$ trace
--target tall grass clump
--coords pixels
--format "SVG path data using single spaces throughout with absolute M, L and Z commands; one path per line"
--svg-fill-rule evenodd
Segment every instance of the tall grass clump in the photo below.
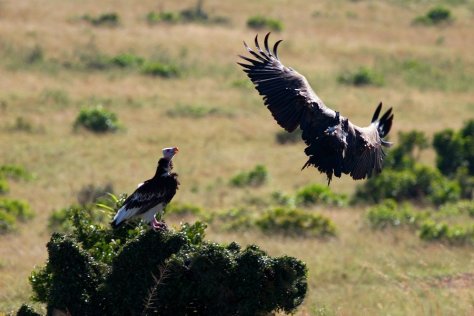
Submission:
M 262 15 L 254 15 L 256 16 L 249 17 L 247 21 L 247 26 L 250 28 L 258 30 L 263 29 L 268 29 L 270 30 L 279 32 L 283 30 L 283 22 L 277 19 L 271 18 L 266 17 Z
M 260 186 L 266 183 L 268 179 L 268 173 L 267 168 L 263 165 L 256 165 L 254 169 L 247 172 L 241 172 L 235 175 L 230 181 L 231 185 L 238 187 L 253 186 L 255 187 Z
M 96 133 L 116 132 L 121 126 L 119 122 L 116 114 L 101 107 L 102 106 L 96 106 L 98 107 L 84 109 L 80 110 L 80 111 L 74 123 L 74 129 L 83 128 Z
M 370 68 L 366 67 L 361 67 L 354 71 L 347 71 L 338 76 L 338 81 L 339 83 L 356 86 L 358 87 L 371 85 L 374 86 L 382 86 L 384 83 L 384 79 L 383 75 Z
M 413 24 L 418 25 L 436 25 L 445 24 L 453 21 L 453 17 L 451 12 L 448 8 L 441 6 L 436 6 L 428 11 L 425 15 L 420 16 L 416 17 L 413 21 Z

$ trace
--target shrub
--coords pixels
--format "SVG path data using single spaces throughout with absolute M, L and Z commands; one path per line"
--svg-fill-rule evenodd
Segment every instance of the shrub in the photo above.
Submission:
M 127 68 L 138 67 L 144 64 L 145 60 L 144 58 L 130 53 L 124 53 L 116 56 L 111 59 L 111 63 L 116 66 L 122 68 Z
M 439 170 L 444 174 L 452 177 L 460 167 L 467 167 L 468 173 L 470 176 L 474 175 L 474 120 L 468 120 L 459 132 L 448 129 L 439 132 L 434 135 L 433 146 L 437 154 L 436 159 L 436 163 Z
M 157 76 L 167 78 L 177 77 L 179 75 L 179 71 L 177 67 L 175 65 L 167 64 L 155 61 L 156 62 L 147 62 L 143 65 L 142 70 L 143 73 L 149 75 L 153 76 Z
M 278 207 L 269 210 L 262 214 L 255 222 L 260 229 L 266 232 L 277 232 L 291 235 L 324 237 L 327 236 L 334 236 L 336 232 L 334 223 L 328 218 L 321 215 L 307 212 L 301 210 Z
M 355 199 L 368 201 L 376 203 L 388 198 L 397 200 L 398 201 L 407 200 L 430 201 L 438 205 L 459 199 L 461 191 L 458 183 L 447 179 L 442 176 L 438 170 L 422 165 L 416 165 L 413 169 L 401 170 L 402 171 L 387 169 L 380 174 L 369 179 L 363 186 L 357 187 L 355 195 Z
M 14 215 L 4 211 L 0 209 L 0 234 L 3 234 L 12 231 L 16 229 L 16 219 Z
M 16 223 L 18 220 L 24 222 L 32 218 L 34 214 L 33 213 L 28 203 L 24 201 L 9 199 L 2 198 L 0 201 L 0 234 L 6 233 L 12 231 L 16 229 Z
M 167 11 L 155 12 L 151 11 L 153 12 L 149 12 L 146 16 L 146 21 L 150 24 L 154 24 L 162 22 L 171 23 L 176 23 L 180 21 L 181 19 L 180 14 L 173 12 Z
M 30 278 L 36 300 L 47 304 L 49 315 L 54 308 L 76 315 L 98 314 L 117 315 L 184 315 L 190 313 L 202 314 L 249 315 L 267 314 L 280 310 L 287 313 L 293 312 L 302 302 L 307 289 L 307 269 L 301 261 L 287 256 L 275 258 L 270 257 L 256 246 L 249 246 L 243 249 L 234 242 L 226 246 L 204 241 L 205 225 L 198 222 L 193 225 L 184 224 L 179 231 L 161 231 L 145 230 L 144 226 L 126 227 L 114 230 L 97 225 L 78 213 L 73 222 L 74 230 L 71 235 L 53 234 L 47 246 L 49 258 L 44 267 L 34 271 Z
M 20 166 L 11 164 L 6 164 L 8 165 L 4 165 L 0 166 L 0 175 L 14 179 L 19 180 L 17 179 L 30 180 L 34 177 L 24 168 Z
M 254 223 L 254 218 L 249 210 L 244 208 L 234 208 L 232 209 L 215 213 L 207 217 L 206 220 L 213 223 L 217 222 L 216 225 L 224 230 L 235 230 L 248 229 L 252 227 Z
M 283 130 L 276 133 L 276 139 L 277 143 L 282 144 L 289 144 L 296 143 L 301 141 L 302 132 L 300 128 L 290 133 L 286 131 Z
M 25 221 L 29 219 L 33 216 L 33 213 L 28 203 L 24 201 L 12 199 L 8 199 L 2 198 L 4 199 L 0 199 L 0 211 L 3 211 L 12 215 L 16 218 L 21 221 Z
M 446 8 L 441 6 L 437 6 L 429 10 L 425 15 L 416 17 L 413 22 L 414 24 L 433 25 L 437 25 L 443 23 L 451 22 L 453 18 L 450 10 Z
M 9 185 L 6 179 L 3 175 L 0 174 L 0 194 L 4 194 L 8 192 L 9 190 Z
M 120 125 L 117 118 L 116 114 L 105 109 L 100 106 L 96 106 L 98 107 L 86 109 L 82 109 L 76 119 L 74 125 L 75 129 L 82 127 L 93 132 L 98 133 L 113 132 L 119 129 Z
M 414 226 L 418 225 L 419 221 L 427 217 L 429 215 L 425 212 L 419 212 L 415 211 L 410 207 L 406 204 L 402 206 L 399 206 L 396 201 L 388 199 L 377 205 L 369 209 L 366 215 L 370 225 L 372 228 L 381 229 L 388 227 L 392 227 L 408 225 L 409 226 Z
M 97 26 L 105 26 L 114 27 L 119 25 L 120 23 L 120 19 L 118 14 L 114 12 L 110 12 L 108 13 L 103 13 L 96 17 L 94 17 L 87 15 L 83 16 L 83 20 L 90 22 L 92 25 Z
M 414 130 L 407 132 L 399 132 L 398 137 L 398 146 L 394 148 L 390 149 L 389 153 L 384 162 L 384 167 L 397 170 L 412 169 L 415 165 L 416 161 L 417 162 L 422 151 L 428 148 L 429 144 L 428 140 L 426 136 L 423 132 Z
M 250 186 L 254 186 L 254 187 L 263 185 L 268 179 L 268 172 L 265 166 L 261 165 L 256 165 L 254 169 L 248 172 L 243 172 L 239 173 L 232 178 L 230 182 L 233 186 L 239 187 Z
M 366 67 L 360 67 L 359 69 L 353 72 L 348 71 L 342 74 L 338 78 L 338 82 L 349 85 L 360 86 L 372 85 L 375 86 L 382 86 L 384 83 L 384 79 L 382 74 L 378 73 L 371 69 Z
M 247 26 L 250 28 L 255 29 L 261 29 L 266 28 L 278 32 L 283 30 L 283 24 L 280 20 L 271 18 L 268 18 L 261 15 L 256 15 L 249 18 L 248 18 L 247 22 Z
M 305 206 L 309 206 L 319 204 L 341 206 L 345 205 L 347 202 L 347 198 L 345 195 L 333 193 L 328 186 L 321 185 L 317 184 L 313 184 L 304 187 L 298 190 L 295 197 L 296 203 L 298 205 Z

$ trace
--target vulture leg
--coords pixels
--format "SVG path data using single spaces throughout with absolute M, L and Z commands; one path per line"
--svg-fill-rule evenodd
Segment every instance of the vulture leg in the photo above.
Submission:
M 167 224 L 163 221 L 157 221 L 156 218 L 152 221 L 151 225 L 153 230 L 156 231 L 167 231 L 168 229 Z

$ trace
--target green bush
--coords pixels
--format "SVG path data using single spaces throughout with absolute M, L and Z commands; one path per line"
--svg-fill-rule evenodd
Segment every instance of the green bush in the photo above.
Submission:
M 276 140 L 278 144 L 291 144 L 299 142 L 302 140 L 302 133 L 301 129 L 298 129 L 290 133 L 286 131 L 283 130 L 276 133 Z
M 9 190 L 9 185 L 6 178 L 2 175 L 0 173 L 0 194 L 4 194 L 8 192 Z
M 144 58 L 130 53 L 124 53 L 116 56 L 111 59 L 111 63 L 116 66 L 122 68 L 130 68 L 142 66 L 144 64 L 145 60 Z
M 247 26 L 250 28 L 259 30 L 260 29 L 266 28 L 270 30 L 276 31 L 278 32 L 283 30 L 283 24 L 280 20 L 272 18 L 268 18 L 264 16 L 260 15 L 256 15 L 249 18 L 248 18 L 247 22 Z
M 144 64 L 141 71 L 145 74 L 153 76 L 157 76 L 165 78 L 169 78 L 176 77 L 180 74 L 178 69 L 175 65 L 169 64 L 165 64 L 160 62 L 154 61 L 156 62 L 148 62 L 144 63 Z
M 24 201 L 11 199 L 2 198 L 0 201 L 0 234 L 6 233 L 15 230 L 17 221 L 21 221 L 24 222 L 30 220 L 34 215 L 28 203 Z
M 268 172 L 265 166 L 261 165 L 256 165 L 253 170 L 247 172 L 243 172 L 239 173 L 233 177 L 230 181 L 231 185 L 238 187 L 253 186 L 255 187 L 260 186 L 267 182 L 268 178 Z
M 367 211 L 366 218 L 368 219 L 369 223 L 372 228 L 381 229 L 388 227 L 407 226 L 412 226 L 416 227 L 420 221 L 428 217 L 428 213 L 414 210 L 407 204 L 402 205 L 404 206 L 399 206 L 396 201 L 388 199 L 377 205 L 371 208 Z
M 33 177 L 26 169 L 20 166 L 11 164 L 6 164 L 8 165 L 4 165 L 0 166 L 0 175 L 3 176 L 14 179 L 19 180 L 17 179 L 27 180 L 31 180 Z
M 419 201 L 429 201 L 437 205 L 458 200 L 460 197 L 461 190 L 459 184 L 446 178 L 436 169 L 421 165 L 416 165 L 412 170 L 408 169 L 399 171 L 397 170 L 386 169 L 380 174 L 367 180 L 364 185 L 357 187 L 355 195 L 355 200 L 362 200 L 376 203 L 386 199 L 394 199 L 398 201 L 408 200 Z
M 366 67 L 360 67 L 359 69 L 353 72 L 348 71 L 342 74 L 338 77 L 338 81 L 343 84 L 358 86 L 367 86 L 365 85 L 382 86 L 384 83 L 384 79 L 382 74 L 378 73 L 371 69 Z
M 433 25 L 438 25 L 442 23 L 445 23 L 450 22 L 453 20 L 451 12 L 449 9 L 441 6 L 437 6 L 429 10 L 425 15 L 416 17 L 413 22 L 414 24 Z
M 120 126 L 116 114 L 101 107 L 102 106 L 98 106 L 94 108 L 82 109 L 79 113 L 75 121 L 74 126 L 75 129 L 82 127 L 93 132 L 98 133 L 113 132 L 118 130 Z
M 46 303 L 49 315 L 55 308 L 76 315 L 184 315 L 188 314 L 211 315 L 261 315 L 279 311 L 291 313 L 302 303 L 307 289 L 307 271 L 303 262 L 287 256 L 275 258 L 270 257 L 256 246 L 249 246 L 243 249 L 234 242 L 226 246 L 204 241 L 205 225 L 198 222 L 193 225 L 186 224 L 178 231 L 154 231 L 141 226 L 129 226 L 114 230 L 94 223 L 82 213 L 77 213 L 73 220 L 74 232 L 69 235 L 53 234 L 47 246 L 49 257 L 44 267 L 34 271 L 30 278 L 35 300 Z
M 474 225 L 467 226 L 455 225 L 451 225 L 442 222 L 438 223 L 432 220 L 427 220 L 423 222 L 420 228 L 419 235 L 421 239 L 429 241 L 443 241 L 452 244 L 457 244 L 461 245 L 466 244 L 474 244 Z
M 295 199 L 297 205 L 304 206 L 309 206 L 317 204 L 331 205 L 338 206 L 342 206 L 347 204 L 347 197 L 341 194 L 337 194 L 331 191 L 329 187 L 327 186 L 316 184 L 312 184 L 299 189 L 296 193 Z
M 437 133 L 434 135 L 433 146 L 437 154 L 436 159 L 436 163 L 439 170 L 445 175 L 452 176 L 456 173 L 458 168 L 462 167 L 466 167 L 469 175 L 474 176 L 474 120 L 468 120 L 458 132 L 451 129 L 447 129 Z
M 305 236 L 315 236 L 319 237 L 334 236 L 336 233 L 335 224 L 328 218 L 318 214 L 311 213 L 296 209 L 291 209 L 279 207 L 266 210 L 256 221 L 256 226 L 265 232 L 272 232 L 283 233 L 288 235 Z
M 98 16 L 94 17 L 87 15 L 83 16 L 83 20 L 90 22 L 92 25 L 97 26 L 105 26 L 114 27 L 119 25 L 120 23 L 120 18 L 118 14 L 114 12 L 108 12 L 110 13 L 105 13 L 101 14 Z
M 149 12 L 146 16 L 146 21 L 151 25 L 162 22 L 171 23 L 176 23 L 180 21 L 181 19 L 180 14 L 175 12 L 165 11 L 157 12 L 151 11 L 153 12 Z
M 0 209 L 0 235 L 5 233 L 10 232 L 16 229 L 16 219 L 14 215 L 4 211 Z

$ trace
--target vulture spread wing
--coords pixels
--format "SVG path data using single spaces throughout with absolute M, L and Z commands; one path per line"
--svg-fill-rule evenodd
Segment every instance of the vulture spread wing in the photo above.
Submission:
M 340 177 L 342 173 L 349 174 L 354 179 L 363 179 L 381 171 L 384 157 L 382 146 L 387 147 L 391 144 L 383 140 L 391 128 L 393 116 L 391 107 L 379 120 L 382 103 L 377 106 L 370 125 L 366 127 L 360 127 L 351 123 L 348 119 L 342 116 L 337 112 L 327 107 L 311 88 L 305 77 L 294 70 L 283 65 L 278 58 L 277 50 L 281 40 L 276 42 L 271 52 L 268 44 L 269 32 L 264 38 L 264 49 L 260 48 L 257 35 L 255 39 L 256 50 L 252 50 L 244 41 L 245 48 L 250 53 L 250 57 L 239 55 L 245 62 L 239 63 L 263 98 L 265 104 L 278 124 L 290 133 L 299 126 L 302 131 L 302 137 L 307 146 L 305 152 L 309 159 L 302 168 L 313 165 L 321 172 L 326 173 L 329 183 L 333 175 Z

